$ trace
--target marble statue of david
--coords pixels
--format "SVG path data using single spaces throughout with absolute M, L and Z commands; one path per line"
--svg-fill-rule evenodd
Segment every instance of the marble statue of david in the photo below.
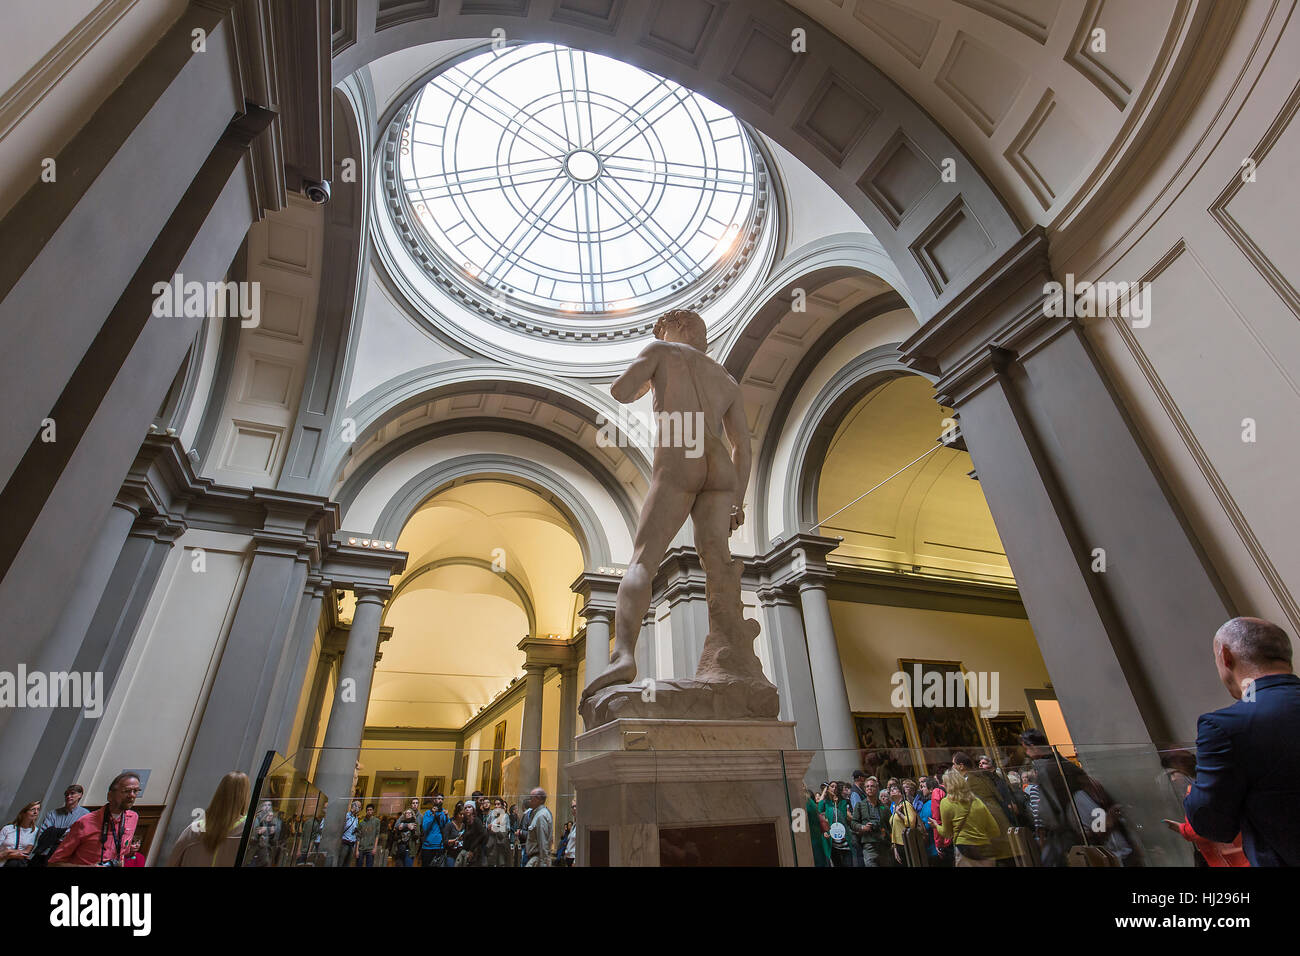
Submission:
M 665 314 L 655 325 L 655 338 L 612 385 L 611 395 L 623 405 L 635 402 L 651 389 L 656 420 L 684 422 L 682 429 L 660 429 L 656 437 L 650 488 L 640 514 L 632 559 L 617 592 L 614 647 L 608 669 L 590 680 L 582 695 L 582 711 L 588 727 L 619 716 L 766 718 L 777 716 L 777 689 L 766 679 L 752 647 L 760 625 L 744 618 L 740 591 L 743 562 L 730 554 L 729 537 L 744 522 L 744 500 L 751 468 L 751 441 L 740 387 L 725 369 L 706 354 L 706 325 L 696 312 L 676 309 Z M 643 618 L 650 603 L 653 580 L 668 547 L 688 516 L 692 519 L 696 549 L 705 572 L 709 631 L 694 678 L 657 682 L 649 696 L 636 684 L 635 648 Z

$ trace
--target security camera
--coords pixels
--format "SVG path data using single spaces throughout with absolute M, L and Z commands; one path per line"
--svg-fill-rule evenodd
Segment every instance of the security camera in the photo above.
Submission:
M 331 187 L 328 181 L 319 182 L 307 180 L 303 186 L 303 192 L 308 199 L 314 204 L 321 205 L 328 203 L 331 197 Z

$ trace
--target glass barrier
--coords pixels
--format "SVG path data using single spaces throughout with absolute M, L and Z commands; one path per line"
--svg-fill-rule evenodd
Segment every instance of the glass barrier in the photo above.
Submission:
M 1194 745 L 1162 751 L 1137 745 L 1078 745 L 1069 755 L 1051 746 L 989 748 L 981 743 L 962 747 L 803 752 L 811 756 L 806 773 L 790 776 L 804 812 L 795 814 L 794 829 L 807 829 L 808 841 L 800 841 L 799 865 L 830 866 L 1106 866 L 1119 867 L 1204 866 L 1206 856 L 1234 850 L 1199 841 L 1186 825 L 1181 803 L 1194 778 Z M 971 762 L 954 769 L 954 756 Z
M 1194 745 L 1162 751 L 1140 746 L 1076 744 L 1073 751 L 1018 746 L 896 747 L 840 751 L 748 746 L 742 728 L 725 749 L 683 748 L 682 739 L 652 728 L 577 751 L 464 750 L 448 747 L 363 747 L 351 784 L 325 783 L 339 756 L 321 748 L 286 756 L 271 755 L 254 787 L 241 866 L 457 867 L 472 866 L 1058 866 L 1149 867 L 1217 864 L 1241 849 L 1200 840 L 1186 827 L 1181 804 L 1195 774 Z M 540 805 L 525 782 L 539 782 L 546 796 Z M 953 767 L 964 752 L 971 763 Z
M 269 755 L 255 783 L 236 865 L 255 867 L 323 866 L 327 863 L 319 848 L 328 799 L 301 771 L 295 761 L 274 753 Z

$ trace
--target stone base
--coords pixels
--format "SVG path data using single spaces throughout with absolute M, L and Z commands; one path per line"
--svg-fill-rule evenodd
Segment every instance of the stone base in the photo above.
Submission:
M 709 680 L 690 678 L 648 681 L 637 684 L 619 684 L 604 688 L 581 702 L 579 711 L 586 727 L 597 727 L 622 718 L 689 720 L 771 720 L 780 713 L 777 688 L 767 681 L 740 677 L 729 677 Z
M 621 718 L 597 727 L 575 738 L 577 759 L 566 767 L 578 804 L 577 864 L 583 866 L 759 865 L 780 866 L 812 865 L 811 847 L 806 827 L 793 828 L 791 811 L 805 808 L 801 783 L 814 754 L 795 749 L 794 723 L 774 720 L 696 720 Z

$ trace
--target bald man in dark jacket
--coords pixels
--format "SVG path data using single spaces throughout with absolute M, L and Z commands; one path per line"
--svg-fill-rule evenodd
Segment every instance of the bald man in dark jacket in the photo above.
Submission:
M 1300 757 L 1300 679 L 1293 673 L 1291 640 L 1280 627 L 1256 618 L 1236 618 L 1221 627 L 1214 638 L 1214 657 L 1221 679 L 1237 702 L 1227 707 L 1201 716 L 1198 725 L 1196 781 L 1183 803 L 1188 821 L 1199 836 L 1229 844 L 1241 833 L 1243 849 L 1252 866 L 1300 866 Z

